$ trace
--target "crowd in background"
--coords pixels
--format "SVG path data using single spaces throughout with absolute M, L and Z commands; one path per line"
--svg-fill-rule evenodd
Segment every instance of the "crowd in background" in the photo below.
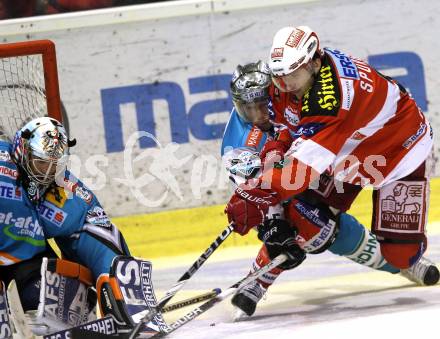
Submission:
M 44 15 L 62 13 L 85 10 L 122 6 L 142 4 L 156 2 L 165 1 L 167 0 L 0 0 L 0 20 L 24 17 L 40 15 Z

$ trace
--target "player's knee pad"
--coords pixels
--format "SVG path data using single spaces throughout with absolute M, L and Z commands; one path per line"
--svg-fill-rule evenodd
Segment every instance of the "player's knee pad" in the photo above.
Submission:
M 390 265 L 382 254 L 380 245 L 375 236 L 352 216 L 345 213 L 341 213 L 339 219 L 339 230 L 334 243 L 328 248 L 332 253 L 344 256 L 353 261 L 362 265 L 370 267 L 374 269 L 395 273 L 399 272 L 399 269 Z
M 259 278 L 257 280 L 263 287 L 267 289 L 271 285 L 273 284 L 276 279 L 284 270 L 280 268 L 276 267 L 264 274 Z M 252 272 L 257 270 L 266 265 L 271 261 L 267 249 L 264 244 L 260 249 L 258 254 L 253 264 Z
M 294 224 L 298 231 L 296 239 L 298 244 L 305 252 L 313 254 L 321 253 L 322 252 L 329 248 L 334 241 L 338 230 L 338 217 L 330 210 L 328 206 L 321 204 L 314 205 L 304 200 L 293 199 L 288 206 L 288 219 Z
M 61 259 L 50 259 L 44 258 L 41 267 L 41 278 L 40 301 L 36 318 L 36 324 L 47 325 L 51 330 L 55 329 L 59 330 L 79 325 L 92 319 L 96 318 L 94 311 L 96 304 L 96 293 L 93 288 L 93 284 L 92 273 L 85 267 L 77 263 Z M 43 331 L 39 334 L 48 334 Z

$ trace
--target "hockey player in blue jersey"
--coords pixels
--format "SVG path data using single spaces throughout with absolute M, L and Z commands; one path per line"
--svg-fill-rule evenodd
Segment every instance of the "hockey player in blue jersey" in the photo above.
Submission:
M 44 324 L 50 323 L 52 330 L 65 328 L 80 324 L 91 318 L 90 314 L 96 303 L 96 293 L 98 299 L 102 315 L 112 315 L 119 324 L 133 326 L 133 320 L 118 286 L 118 274 L 120 267 L 116 269 L 112 265 L 117 258 L 126 258 L 130 254 L 123 236 L 109 218 L 94 194 L 67 170 L 66 165 L 70 147 L 74 146 L 77 141 L 69 139 L 63 125 L 54 119 L 45 117 L 34 119 L 23 126 L 16 134 L 12 143 L 6 140 L 0 140 L 0 298 L 11 280 L 15 280 L 24 311 L 39 309 L 37 322 Z M 49 238 L 53 238 L 61 251 L 62 258 L 59 258 L 48 243 Z
M 392 273 L 399 273 L 421 285 L 435 285 L 439 279 L 439 271 L 431 261 L 423 257 L 413 266 L 406 270 L 400 270 L 387 263 L 380 251 L 380 246 L 374 235 L 354 218 L 345 212 L 349 207 L 359 191 L 344 186 L 345 191 L 339 193 L 331 184 L 334 178 L 323 175 L 314 191 L 310 189 L 295 198 L 282 208 L 269 210 L 269 215 L 259 217 L 258 213 L 248 213 L 252 206 L 241 199 L 232 199 L 226 208 L 229 220 L 235 224 L 235 231 L 244 236 L 251 228 L 257 228 L 260 223 L 273 223 L 272 232 L 260 250 L 251 270 L 255 270 L 268 263 L 275 254 L 269 253 L 275 249 L 279 250 L 280 246 L 277 242 L 277 232 L 283 232 L 286 228 L 295 227 L 296 237 L 286 249 L 290 256 L 290 261 L 266 274 L 254 283 L 248 286 L 233 297 L 232 302 L 236 308 L 234 316 L 237 320 L 246 315 L 250 316 L 255 312 L 256 306 L 267 289 L 284 270 L 296 267 L 305 259 L 306 253 L 320 253 L 327 249 L 335 254 L 340 255 L 365 266 Z M 296 130 L 288 129 L 285 125 L 279 124 L 277 114 L 272 107 L 273 87 L 268 66 L 261 61 L 237 67 L 232 77 L 231 88 L 234 106 L 223 137 L 221 152 L 232 181 L 237 185 L 260 173 L 261 161 L 267 169 L 270 155 L 268 151 L 286 131 L 294 136 Z M 235 213 L 231 215 L 230 210 L 233 204 Z M 237 217 L 237 210 L 243 210 L 242 214 Z M 322 194 L 329 189 L 333 191 L 329 194 Z M 260 239 L 266 235 L 259 235 Z M 275 244 L 272 249 L 271 243 Z

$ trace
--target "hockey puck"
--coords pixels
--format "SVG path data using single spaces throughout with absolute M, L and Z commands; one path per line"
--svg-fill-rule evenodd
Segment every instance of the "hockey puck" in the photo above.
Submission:
M 212 327 L 216 325 L 215 323 L 211 323 L 210 326 Z

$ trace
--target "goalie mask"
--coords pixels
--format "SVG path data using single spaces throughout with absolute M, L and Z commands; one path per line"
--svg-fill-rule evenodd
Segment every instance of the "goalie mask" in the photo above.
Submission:
M 16 134 L 14 140 L 12 153 L 15 161 L 19 167 L 20 175 L 20 179 L 27 192 L 30 199 L 35 202 L 42 196 L 51 183 L 52 184 L 58 176 L 63 175 L 66 169 L 69 151 L 69 148 L 75 145 L 77 141 L 68 139 L 66 131 L 61 123 L 52 118 L 46 117 L 40 117 L 32 120 L 24 125 Z
M 268 104 L 270 104 L 269 95 L 269 87 L 271 83 L 270 71 L 267 64 L 259 60 L 257 63 L 250 63 L 243 66 L 239 64 L 233 74 L 231 85 L 232 100 L 236 111 L 243 121 L 253 123 L 263 130 L 270 128 Z

